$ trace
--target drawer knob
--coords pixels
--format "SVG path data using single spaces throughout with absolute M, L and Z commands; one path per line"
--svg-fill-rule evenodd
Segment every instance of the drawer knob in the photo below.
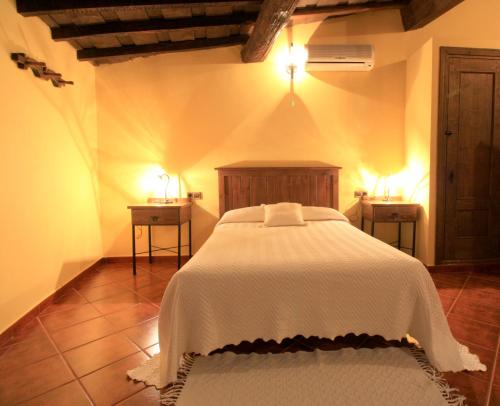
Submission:
M 159 220 L 159 216 L 151 216 L 151 220 L 154 222 L 157 222 Z

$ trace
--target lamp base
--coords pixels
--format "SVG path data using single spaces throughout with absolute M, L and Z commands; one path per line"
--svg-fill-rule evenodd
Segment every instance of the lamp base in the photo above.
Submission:
M 166 204 L 175 203 L 177 199 L 173 199 L 157 198 L 151 197 L 147 199 L 148 204 L 149 203 L 156 204 Z

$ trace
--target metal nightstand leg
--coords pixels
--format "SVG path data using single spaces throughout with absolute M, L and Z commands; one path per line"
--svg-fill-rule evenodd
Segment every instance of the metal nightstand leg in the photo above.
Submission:
M 416 221 L 414 221 L 413 224 L 413 237 L 412 252 L 412 256 L 415 257 L 416 251 Z
M 189 258 L 193 257 L 192 256 L 192 245 L 191 228 L 191 221 L 190 219 L 188 224 L 189 238 Z
M 180 269 L 181 265 L 181 224 L 178 224 L 178 269 Z
M 149 256 L 149 263 L 152 264 L 152 232 L 151 227 L 152 226 L 148 225 L 148 238 Z
M 136 253 L 135 234 L 135 225 L 132 225 L 132 242 L 133 260 L 133 275 L 136 275 Z
M 401 222 L 398 222 L 398 250 L 402 249 L 401 248 Z

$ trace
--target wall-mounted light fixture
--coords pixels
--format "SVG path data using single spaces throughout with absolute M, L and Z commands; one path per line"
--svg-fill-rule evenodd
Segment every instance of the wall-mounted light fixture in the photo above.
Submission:
M 291 105 L 295 106 L 294 94 L 295 88 L 294 90 L 295 81 L 303 76 L 305 72 L 305 66 L 307 59 L 307 52 L 304 47 L 296 46 L 292 42 L 289 49 L 287 65 L 287 72 L 290 77 L 290 85 Z
M 297 51 L 296 50 L 293 43 L 290 44 L 289 53 L 289 58 L 287 68 L 287 72 L 290 76 L 290 80 L 293 82 L 295 74 L 298 68 L 298 62 L 296 56 Z

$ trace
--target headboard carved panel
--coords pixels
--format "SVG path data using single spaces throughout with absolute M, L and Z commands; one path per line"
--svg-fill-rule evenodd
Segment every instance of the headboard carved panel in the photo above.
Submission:
M 338 209 L 339 194 L 338 187 L 339 167 L 319 162 L 274 162 L 255 161 L 251 162 L 242 162 L 217 168 L 219 179 L 219 213 L 221 217 L 226 211 L 239 208 L 286 201 L 299 203 L 309 206 L 329 207 Z

